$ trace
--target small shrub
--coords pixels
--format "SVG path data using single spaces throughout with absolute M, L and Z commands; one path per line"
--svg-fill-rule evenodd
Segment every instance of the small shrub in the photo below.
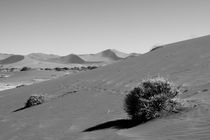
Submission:
M 54 68 L 55 71 L 62 71 L 62 68 L 58 67 Z
M 19 71 L 27 71 L 32 69 L 29 67 L 24 67 Z
M 88 70 L 92 70 L 97 68 L 97 66 L 88 66 L 87 68 Z
M 63 70 L 66 71 L 70 69 L 68 67 L 64 67 Z
M 16 88 L 19 88 L 25 86 L 24 84 L 19 84 L 21 85 L 17 85 Z
M 147 121 L 161 116 L 162 114 L 176 111 L 176 107 L 179 103 L 172 99 L 178 95 L 179 91 L 175 85 L 171 82 L 166 79 L 159 77 L 156 78 L 148 79 L 142 81 L 139 86 L 134 88 L 130 93 L 126 95 L 124 105 L 124 109 L 132 120 L 136 120 Z
M 26 109 L 28 107 L 30 107 L 41 104 L 45 102 L 46 98 L 44 95 L 31 95 L 25 104 Z
M 53 69 L 49 68 L 46 68 L 43 70 L 49 70 L 49 71 Z

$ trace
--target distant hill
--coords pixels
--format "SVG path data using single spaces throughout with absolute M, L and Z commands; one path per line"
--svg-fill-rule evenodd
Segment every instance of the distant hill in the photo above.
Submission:
M 97 54 L 100 55 L 100 56 L 108 58 L 108 59 L 116 61 L 122 59 L 121 57 L 117 56 L 115 52 L 113 50 L 110 49 L 106 50 L 105 50 L 100 53 Z
M 121 58 L 125 58 L 131 55 L 132 54 L 122 52 L 114 49 L 107 49 L 115 53 L 115 55 Z
M 52 54 L 36 53 L 32 53 L 26 56 L 28 56 L 28 57 L 33 59 L 40 60 L 44 60 L 45 61 L 53 58 L 57 58 L 60 56 Z
M 108 49 L 106 50 L 105 50 L 101 52 L 94 54 L 87 54 L 79 55 L 81 58 L 88 62 L 110 62 L 117 61 L 122 59 L 124 58 L 120 57 L 117 55 L 116 54 L 113 50 L 109 49 Z M 121 54 L 121 56 L 124 55 L 126 54 Z M 119 52 L 118 54 L 120 54 Z
M 5 64 L 9 64 L 16 63 L 24 59 L 24 56 L 20 55 L 11 55 L 13 56 L 9 56 L 9 57 L 2 60 L 0 60 L 0 64 L 5 65 Z
M 6 59 L 7 58 L 11 56 L 12 56 L 12 54 L 8 54 L 0 53 L 0 60 Z
M 83 64 L 87 62 L 81 58 L 77 55 L 73 54 L 71 54 L 69 55 L 60 57 L 51 59 L 51 62 L 62 63 L 70 63 L 79 64 Z
M 130 54 L 124 53 L 114 49 L 108 49 L 101 52 L 94 54 L 83 54 L 79 55 L 75 54 L 70 54 L 66 56 L 61 56 L 53 54 L 36 53 L 32 53 L 25 56 L 20 55 L 8 54 L 0 54 L 0 64 L 9 66 L 13 67 L 13 66 L 17 67 L 18 66 L 24 66 L 38 67 L 43 66 L 47 67 L 48 65 L 51 66 L 61 65 L 66 64 L 64 65 L 77 64 L 87 64 L 94 63 L 98 65 L 102 64 L 102 65 L 111 63 L 130 57 L 138 56 L 136 55 L 138 54 L 134 53 Z
M 60 56 L 52 54 L 34 53 L 27 55 L 29 58 L 42 61 L 46 61 L 58 63 L 62 63 L 71 64 L 69 63 L 76 64 L 93 63 L 105 63 L 109 62 L 109 63 L 117 61 L 130 56 L 130 54 L 128 54 L 112 49 L 108 49 L 101 52 L 94 54 L 81 54 L 83 55 L 72 54 L 65 56 Z
M 124 53 L 114 49 L 109 49 L 105 50 L 101 52 L 94 54 L 87 54 L 79 55 L 80 57 L 86 61 L 91 62 L 109 62 L 109 63 L 124 59 L 131 56 L 134 57 L 134 56 L 138 56 L 140 54 L 135 53 L 131 53 L 131 54 Z

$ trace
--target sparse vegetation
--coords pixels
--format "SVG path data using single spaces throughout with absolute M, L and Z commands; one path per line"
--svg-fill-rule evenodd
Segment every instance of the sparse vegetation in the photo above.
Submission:
M 27 71 L 32 69 L 29 67 L 24 67 L 19 71 Z
M 82 66 L 80 67 L 74 67 L 70 68 L 64 67 L 63 68 L 59 67 L 54 68 L 55 71 L 65 71 L 70 70 L 77 71 L 81 71 L 92 70 L 98 68 L 97 66 Z M 46 69 L 45 68 L 45 70 L 46 70 Z
M 0 72 L 12 72 L 19 71 L 19 69 L 17 68 L 0 68 Z
M 46 96 L 44 95 L 31 95 L 25 104 L 25 108 L 31 107 L 34 106 L 44 103 L 46 100 Z
M 21 84 L 17 86 L 15 87 L 18 88 L 25 86 L 24 84 Z
M 80 67 L 69 67 L 71 68 L 66 67 L 62 67 L 48 68 L 37 68 L 37 71 L 38 70 L 53 71 L 53 70 L 56 71 L 72 71 L 70 70 L 75 71 L 81 71 L 92 70 L 98 68 L 98 66 L 82 66 Z M 27 67 L 25 66 L 21 68 L 1 68 L 0 66 L 0 72 L 8 72 L 23 71 L 27 71 L 32 70 L 32 69 L 31 67 Z M 33 68 L 35 71 L 36 69 L 36 68 Z
M 162 115 L 166 113 L 172 112 L 176 112 L 177 111 L 176 107 L 181 104 L 174 100 L 174 99 L 179 93 L 178 89 L 173 83 L 166 79 L 161 77 L 156 77 L 158 78 L 147 79 L 142 81 L 139 86 L 135 87 L 129 94 L 127 94 L 125 98 L 124 109 L 132 120 L 140 120 L 144 122 L 161 116 Z

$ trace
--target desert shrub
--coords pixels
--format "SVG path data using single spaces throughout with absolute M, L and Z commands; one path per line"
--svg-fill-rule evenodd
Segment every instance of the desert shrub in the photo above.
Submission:
M 44 103 L 46 100 L 46 99 L 45 95 L 31 95 L 25 104 L 26 109 L 28 107 L 30 107 Z
M 55 71 L 62 71 L 62 68 L 58 67 L 54 68 Z
M 53 69 L 51 68 L 46 68 L 43 70 L 49 70 L 49 71 Z
M 64 72 L 65 71 L 69 70 L 69 68 L 67 67 L 63 67 Z
M 175 98 L 179 92 L 177 88 L 173 83 L 166 79 L 159 77 L 156 78 L 148 79 L 142 81 L 139 86 L 135 87 L 134 89 L 130 91 L 130 93 L 126 95 L 124 105 L 124 109 L 128 115 L 132 120 L 137 120 L 146 121 L 159 117 L 163 114 L 176 111 L 176 107 L 178 104 L 178 102 L 174 100 L 174 96 Z
M 27 71 L 32 69 L 29 67 L 24 67 L 19 71 Z
M 88 66 L 87 68 L 88 70 L 92 70 L 97 68 L 97 66 Z

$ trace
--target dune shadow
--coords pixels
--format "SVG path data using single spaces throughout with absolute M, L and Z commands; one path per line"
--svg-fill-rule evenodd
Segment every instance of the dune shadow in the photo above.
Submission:
M 121 119 L 120 119 L 118 120 L 109 121 L 101 124 L 99 124 L 97 125 L 86 129 L 82 131 L 85 132 L 89 132 L 99 130 L 111 128 L 116 129 L 128 129 L 136 126 L 145 122 L 138 120 Z

